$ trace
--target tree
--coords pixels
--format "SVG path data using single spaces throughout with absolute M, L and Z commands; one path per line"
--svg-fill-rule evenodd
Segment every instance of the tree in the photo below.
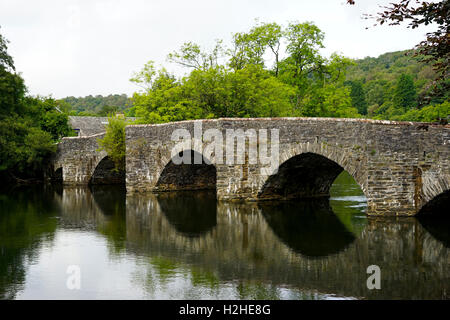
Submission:
M 275 76 L 278 76 L 279 71 L 280 51 L 281 40 L 284 34 L 281 26 L 275 23 L 263 23 L 258 25 L 251 30 L 251 34 L 252 34 L 254 38 L 258 39 L 259 38 L 262 45 L 269 48 L 272 53 L 273 53 L 275 61 L 274 64 L 274 68 Z
M 231 56 L 230 63 L 230 67 L 235 70 L 239 70 L 250 64 L 264 66 L 264 61 L 263 56 L 268 49 L 273 53 L 275 61 L 274 68 L 275 76 L 278 76 L 279 66 L 279 52 L 282 38 L 284 34 L 280 25 L 273 23 L 259 23 L 247 33 L 235 33 L 233 36 L 233 50 L 228 52 Z
M 386 23 L 390 25 L 398 25 L 408 20 L 407 27 L 413 29 L 417 28 L 423 25 L 435 24 L 438 28 L 433 32 L 426 33 L 426 39 L 419 43 L 416 47 L 415 55 L 419 57 L 423 61 L 429 63 L 433 63 L 435 70 L 439 76 L 437 80 L 434 84 L 434 89 L 431 94 L 441 96 L 447 94 L 450 88 L 449 74 L 450 72 L 450 37 L 449 33 L 450 27 L 450 20 L 449 16 L 450 2 L 446 0 L 435 2 L 419 0 L 396 0 L 398 1 L 382 8 L 384 10 L 375 15 L 371 14 L 366 15 L 366 18 L 376 19 L 376 24 L 382 25 Z M 347 0 L 348 4 L 355 5 L 355 0 Z
M 416 91 L 412 77 L 409 75 L 402 74 L 399 78 L 397 84 L 395 88 L 394 99 L 394 103 L 395 107 L 400 108 L 404 113 L 410 109 L 416 107 L 417 101 L 416 103 L 417 97 Z
M 156 75 L 156 70 L 154 64 L 154 62 L 150 60 L 144 66 L 141 70 L 141 71 L 134 73 L 132 78 L 130 78 L 130 81 L 148 91 L 152 88 L 153 81 Z
M 312 92 L 312 86 L 322 86 L 324 82 L 325 70 L 325 59 L 319 53 L 319 49 L 323 47 L 324 34 L 319 28 L 312 23 L 308 22 L 304 23 L 290 23 L 285 31 L 285 35 L 287 43 L 286 53 L 289 55 L 279 63 L 279 78 L 284 82 L 296 88 L 297 92 L 294 104 L 297 110 L 302 109 L 302 102 L 305 98 L 307 94 Z
M 227 51 L 229 60 L 221 62 L 216 53 L 206 53 L 198 46 L 191 42 L 186 43 L 182 48 L 169 56 L 169 60 L 192 69 L 182 79 L 178 79 L 163 68 L 157 71 L 151 61 L 131 80 L 146 88 L 143 92 L 135 93 L 133 97 L 134 107 L 127 112 L 137 116 L 142 123 L 156 123 L 192 119 L 226 117 L 265 117 L 290 116 L 359 117 L 368 113 L 372 116 L 381 119 L 399 118 L 417 101 L 416 93 L 411 93 L 411 88 L 422 93 L 427 84 L 433 79 L 433 73 L 428 70 L 426 80 L 422 75 L 423 67 L 416 58 L 404 56 L 402 52 L 384 54 L 377 58 L 366 58 L 356 62 L 339 54 L 332 54 L 328 59 L 318 52 L 323 47 L 324 33 L 311 22 L 299 23 L 294 21 L 284 28 L 275 23 L 258 23 L 247 31 L 234 34 L 232 49 Z M 401 82 L 397 79 L 400 74 L 417 74 L 417 80 L 405 78 Z M 268 54 L 274 58 L 274 65 L 265 65 Z M 286 48 L 285 52 L 280 52 L 280 48 Z
M 352 105 L 357 108 L 359 114 L 364 115 L 366 115 L 368 106 L 365 97 L 365 93 L 361 82 L 359 81 L 352 81 L 351 84 L 351 90 L 350 94 L 352 101 Z
M 0 173 L 14 176 L 19 174 L 26 177 L 35 177 L 42 176 L 43 166 L 50 155 L 56 151 L 56 141 L 71 131 L 68 125 L 68 117 L 66 113 L 56 110 L 57 102 L 51 98 L 33 97 L 26 96 L 26 88 L 23 80 L 20 75 L 16 73 L 12 58 L 7 53 L 6 39 L 0 34 Z
M 179 64 L 186 67 L 197 69 L 206 70 L 218 66 L 218 60 L 223 54 L 225 50 L 222 46 L 222 40 L 217 40 L 215 45 L 211 52 L 205 52 L 201 50 L 200 46 L 192 42 L 188 42 L 184 43 L 180 50 L 169 54 L 167 58 L 171 62 Z
M 322 66 L 323 60 L 319 53 L 319 49 L 323 47 L 324 33 L 316 26 L 310 22 L 304 23 L 290 23 L 286 31 L 287 45 L 287 52 L 290 56 L 289 63 L 291 63 L 293 74 L 292 73 L 293 78 L 300 78 L 304 75 L 318 70 Z
M 97 139 L 100 147 L 98 151 L 105 150 L 115 165 L 114 171 L 125 171 L 125 132 L 126 120 L 112 115 L 108 117 L 108 123 L 106 127 L 106 132 L 103 139 Z
M 7 52 L 8 47 L 7 46 L 8 40 L 6 39 L 0 34 L 0 68 L 2 68 L 6 70 L 15 70 L 14 63 L 12 58 Z

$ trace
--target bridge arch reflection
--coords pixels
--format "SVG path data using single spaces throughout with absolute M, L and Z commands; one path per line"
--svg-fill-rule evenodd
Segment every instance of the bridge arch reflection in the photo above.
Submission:
M 276 203 L 259 203 L 262 214 L 274 233 L 280 240 L 297 253 L 310 257 L 323 257 L 338 253 L 342 251 L 355 241 L 355 237 L 338 218 L 332 210 L 327 199 L 313 201 L 305 201 Z
M 215 228 L 217 223 L 217 204 L 214 192 L 202 191 L 194 194 L 185 192 L 167 193 L 160 194 L 156 197 L 161 210 L 170 224 L 174 227 L 176 231 L 188 237 L 199 237 L 207 233 Z

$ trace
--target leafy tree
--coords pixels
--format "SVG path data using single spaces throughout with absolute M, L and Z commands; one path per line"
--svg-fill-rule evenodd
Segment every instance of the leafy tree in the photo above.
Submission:
M 189 76 L 179 81 L 164 72 L 160 72 L 155 79 L 151 90 L 145 93 L 135 93 L 133 100 L 136 110 L 136 115 L 142 119 L 140 121 L 153 123 L 191 119 L 223 117 L 247 117 L 288 115 L 292 111 L 290 100 L 294 93 L 293 89 L 272 76 L 260 66 L 250 65 L 243 69 L 235 71 L 230 71 L 223 67 L 211 68 L 207 70 L 193 70 Z
M 112 115 L 108 117 L 108 123 L 106 127 L 106 132 L 103 139 L 97 139 L 100 147 L 98 151 L 105 150 L 115 165 L 114 171 L 125 171 L 125 132 L 126 120 Z
M 7 46 L 8 40 L 6 39 L 0 34 L 0 68 L 2 68 L 6 70 L 10 70 L 14 71 L 15 69 L 13 59 L 7 52 L 8 47 Z
M 281 75 L 283 80 L 297 86 L 301 92 L 307 88 L 307 78 L 314 76 L 314 73 L 319 74 L 323 67 L 324 60 L 319 53 L 319 49 L 323 47 L 324 34 L 319 28 L 312 23 L 307 22 L 305 23 L 290 23 L 285 32 L 287 43 L 287 52 L 289 56 L 283 60 L 279 70 L 284 74 Z
M 220 41 L 213 51 L 208 53 L 192 42 L 185 43 L 181 49 L 169 55 L 169 60 L 192 69 L 183 78 L 178 79 L 164 69 L 157 70 L 151 60 L 131 80 L 145 89 L 134 94 L 132 99 L 133 107 L 126 113 L 136 115 L 141 123 L 156 123 L 189 119 L 228 117 L 265 117 L 288 116 L 358 117 L 365 114 L 378 119 L 397 119 L 410 109 L 418 105 L 418 100 L 423 101 L 429 86 L 436 78 L 434 71 L 417 57 L 405 56 L 403 52 L 388 53 L 376 58 L 367 58 L 355 61 L 334 53 L 327 59 L 318 52 L 323 47 L 324 33 L 311 22 L 300 23 L 294 22 L 284 28 L 275 23 L 258 23 L 248 31 L 233 34 L 232 50 L 225 50 Z M 274 65 L 266 65 L 265 59 L 270 53 L 274 59 Z M 227 61 L 221 61 L 222 54 L 227 54 Z M 436 105 L 446 100 L 433 100 Z M 400 75 L 415 74 L 416 78 Z M 281 47 L 286 48 L 285 52 L 280 52 Z
M 26 89 L 23 79 L 15 71 L 13 60 L 7 53 L 6 41 L 0 34 L 0 174 L 7 174 L 14 177 L 19 174 L 26 177 L 37 177 L 41 174 L 47 158 L 56 150 L 56 141 L 71 131 L 67 122 L 68 118 L 67 114 L 57 109 L 57 102 L 50 98 L 32 97 L 26 96 Z
M 192 42 L 186 42 L 181 48 L 179 52 L 176 51 L 168 55 L 168 61 L 174 62 L 183 66 L 201 70 L 206 70 L 210 68 L 213 68 L 219 65 L 218 61 L 225 49 L 223 48 L 221 40 L 217 40 L 215 46 L 211 52 L 205 52 L 201 50 L 200 46 Z
M 401 108 L 402 111 L 405 112 L 412 108 L 416 106 L 416 91 L 412 77 L 409 75 L 402 74 L 399 78 L 395 89 L 394 98 L 394 103 L 397 108 Z
M 437 26 L 436 30 L 426 34 L 426 39 L 419 43 L 416 47 L 415 56 L 427 63 L 433 63 L 434 68 L 438 76 L 437 80 L 434 84 L 434 90 L 430 93 L 435 96 L 445 96 L 448 100 L 448 93 L 450 86 L 450 82 L 448 78 L 450 70 L 450 50 L 449 39 L 450 21 L 449 16 L 450 4 L 448 0 L 434 1 L 412 0 L 397 0 L 397 1 L 381 8 L 384 10 L 375 15 L 371 14 L 366 15 L 366 18 L 376 19 L 376 24 L 382 25 L 386 23 L 390 25 L 398 25 L 407 21 L 408 23 L 407 27 L 413 29 L 420 27 L 420 26 L 433 24 Z M 354 5 L 355 0 L 346 0 L 349 4 Z
M 229 66 L 235 70 L 243 69 L 247 64 L 264 66 L 264 55 L 269 48 L 275 58 L 274 69 L 275 76 L 278 76 L 280 55 L 280 47 L 282 38 L 284 34 L 281 26 L 275 23 L 259 23 L 247 33 L 235 33 L 233 36 L 233 50 L 228 52 L 231 56 Z
M 431 105 L 421 108 L 423 109 L 418 109 L 414 108 L 403 114 L 394 118 L 393 120 L 412 121 L 435 122 L 439 120 L 444 119 L 450 114 L 450 102 L 447 101 L 441 104 Z
M 354 81 L 352 82 L 351 83 L 351 90 L 350 94 L 352 101 L 352 105 L 357 108 L 359 114 L 364 115 L 366 115 L 368 106 L 365 97 L 365 93 L 361 82 L 359 81 Z

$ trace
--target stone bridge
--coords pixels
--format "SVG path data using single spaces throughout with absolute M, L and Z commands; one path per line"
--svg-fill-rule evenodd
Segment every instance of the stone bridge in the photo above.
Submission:
M 351 174 L 366 196 L 368 205 L 367 215 L 391 215 L 402 216 L 415 215 L 420 211 L 425 212 L 433 206 L 449 199 L 450 179 L 450 125 L 355 119 L 313 118 L 271 118 L 245 119 L 224 119 L 184 121 L 164 124 L 146 125 L 130 125 L 126 127 L 126 173 L 119 174 L 111 171 L 113 164 L 104 152 L 98 152 L 98 139 L 102 137 L 102 133 L 86 137 L 64 138 L 59 145 L 53 164 L 56 176 L 62 179 L 64 184 L 75 185 L 102 183 L 125 183 L 128 193 L 155 191 L 216 189 L 218 200 L 280 200 L 329 196 L 329 189 L 336 177 L 344 170 Z M 194 150 L 192 159 L 203 154 L 204 163 L 175 165 L 172 151 L 180 142 L 171 140 L 175 129 L 181 129 L 191 137 L 183 151 Z M 279 165 L 276 171 L 269 170 L 266 165 L 249 161 L 252 146 L 261 154 L 269 154 L 272 150 L 276 151 Z M 268 150 L 262 150 L 260 140 L 253 138 L 252 132 L 260 136 L 263 129 L 268 131 Z M 206 154 L 212 140 L 223 146 L 223 155 L 215 152 Z M 228 143 L 236 152 L 233 164 L 226 159 L 225 148 Z M 243 145 L 229 133 L 242 130 L 247 136 Z M 210 140 L 201 135 L 212 128 L 216 138 Z M 271 129 L 278 129 L 278 140 L 271 140 L 275 136 Z M 243 161 L 239 162 L 239 150 L 244 152 Z M 215 157 L 215 162 L 209 164 L 211 154 Z M 224 139 L 217 139 L 217 133 Z

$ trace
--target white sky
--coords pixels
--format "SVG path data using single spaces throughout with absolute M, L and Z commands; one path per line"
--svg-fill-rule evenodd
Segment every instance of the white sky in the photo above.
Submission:
M 193 41 L 207 48 L 212 46 L 215 39 L 222 39 L 229 45 L 232 33 L 246 31 L 255 24 L 255 19 L 265 22 L 275 22 L 284 25 L 292 21 L 313 21 L 325 34 L 325 48 L 322 53 L 328 57 L 332 52 L 338 52 L 352 58 L 358 58 L 411 48 L 422 40 L 429 29 L 422 28 L 411 30 L 405 26 L 365 28 L 374 22 L 361 19 L 363 13 L 375 13 L 379 11 L 378 5 L 389 3 L 393 0 L 356 0 L 355 6 L 345 5 L 346 0 L 189 0 L 118 0 L 114 1 L 88 0 L 38 0 L 0 0 L 0 33 L 10 41 L 9 52 L 13 57 L 17 71 L 22 73 L 31 94 L 50 95 L 54 97 L 119 94 L 124 93 L 130 95 L 139 88 L 128 81 L 132 73 L 141 69 L 147 60 L 154 60 L 158 66 L 164 65 L 167 69 L 181 75 L 184 71 L 166 61 L 167 54 L 179 48 L 184 42 Z

